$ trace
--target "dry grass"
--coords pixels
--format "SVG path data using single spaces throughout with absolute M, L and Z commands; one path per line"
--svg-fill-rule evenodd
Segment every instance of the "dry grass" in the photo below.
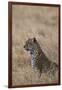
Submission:
M 38 76 L 39 74 L 37 70 L 32 70 L 31 65 L 31 61 L 30 63 L 31 57 L 26 51 L 25 51 L 23 47 L 25 43 L 25 41 L 29 38 L 35 37 L 38 41 L 42 49 L 46 55 L 49 59 L 50 60 L 58 64 L 58 8 L 56 7 L 45 7 L 41 6 L 43 7 L 38 6 L 38 7 L 31 6 L 27 6 L 13 5 L 12 10 L 13 8 L 12 13 L 12 18 L 13 16 L 12 23 L 12 45 L 13 43 L 12 52 L 12 81 L 13 85 L 18 85 L 35 84 L 45 84 L 58 82 L 58 74 L 56 74 L 56 78 L 55 76 L 54 80 L 50 78 L 48 74 L 44 73 L 43 72 L 40 79 Z

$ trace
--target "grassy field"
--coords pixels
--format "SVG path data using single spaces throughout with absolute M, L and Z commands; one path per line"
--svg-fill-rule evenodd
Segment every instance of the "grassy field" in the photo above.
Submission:
M 43 7 L 37 6 L 39 7 L 33 6 L 27 6 L 13 5 L 12 10 L 12 83 L 14 87 L 14 85 L 18 85 L 35 84 L 46 84 L 58 82 L 58 76 L 57 72 L 56 75 L 54 79 L 54 80 L 50 78 L 48 74 L 44 73 L 43 72 L 40 78 L 38 77 L 39 73 L 37 70 L 33 70 L 31 66 L 31 57 L 29 53 L 25 51 L 23 47 L 24 47 L 25 41 L 29 38 L 35 37 L 40 45 L 41 47 L 41 48 L 45 54 L 48 58 L 50 60 L 58 64 L 58 15 L 59 17 L 58 12 L 58 8 L 56 7 L 45 7 L 41 6 Z

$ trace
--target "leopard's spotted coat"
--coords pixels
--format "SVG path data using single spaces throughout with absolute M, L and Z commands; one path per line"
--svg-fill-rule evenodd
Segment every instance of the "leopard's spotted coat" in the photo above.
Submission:
M 48 72 L 53 74 L 54 75 L 56 70 L 58 69 L 58 65 L 55 63 L 49 60 L 48 59 L 40 47 L 40 46 L 37 41 L 36 38 L 30 38 L 32 39 L 28 39 L 26 42 L 24 46 L 25 50 L 30 51 L 31 57 L 32 57 L 31 62 L 32 68 L 37 68 L 39 71 L 40 73 L 40 77 L 41 75 L 41 73 L 44 72 Z

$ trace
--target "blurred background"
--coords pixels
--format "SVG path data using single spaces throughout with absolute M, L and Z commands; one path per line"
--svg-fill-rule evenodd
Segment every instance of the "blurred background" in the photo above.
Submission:
M 30 54 L 26 51 L 24 49 L 24 47 L 23 49 L 25 43 L 28 38 L 32 38 L 35 37 L 40 45 L 41 48 L 45 54 L 48 58 L 50 60 L 58 64 L 58 41 L 59 29 L 58 31 L 59 26 L 58 22 L 59 18 L 59 11 L 58 7 L 44 6 L 31 6 L 23 5 L 25 6 L 21 5 L 12 5 L 12 81 L 13 85 L 18 85 L 35 84 L 43 84 L 54 83 L 58 81 L 57 78 L 58 74 L 53 81 L 50 77 L 49 79 L 49 75 L 46 75 L 44 72 L 39 80 L 38 76 L 38 72 L 37 71 L 33 71 L 31 67 L 31 58 Z

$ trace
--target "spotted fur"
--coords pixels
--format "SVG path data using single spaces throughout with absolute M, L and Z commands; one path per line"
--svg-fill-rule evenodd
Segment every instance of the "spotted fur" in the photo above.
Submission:
M 25 44 L 24 46 L 25 50 L 29 51 L 31 55 L 32 58 L 31 61 L 32 68 L 37 68 L 39 70 L 40 74 L 40 77 L 42 72 L 47 72 L 48 71 L 52 73 L 54 76 L 54 74 L 56 70 L 57 68 L 58 70 L 58 65 L 55 63 L 49 60 L 42 50 L 36 39 L 37 38 L 30 38 L 32 39 L 28 39 Z

